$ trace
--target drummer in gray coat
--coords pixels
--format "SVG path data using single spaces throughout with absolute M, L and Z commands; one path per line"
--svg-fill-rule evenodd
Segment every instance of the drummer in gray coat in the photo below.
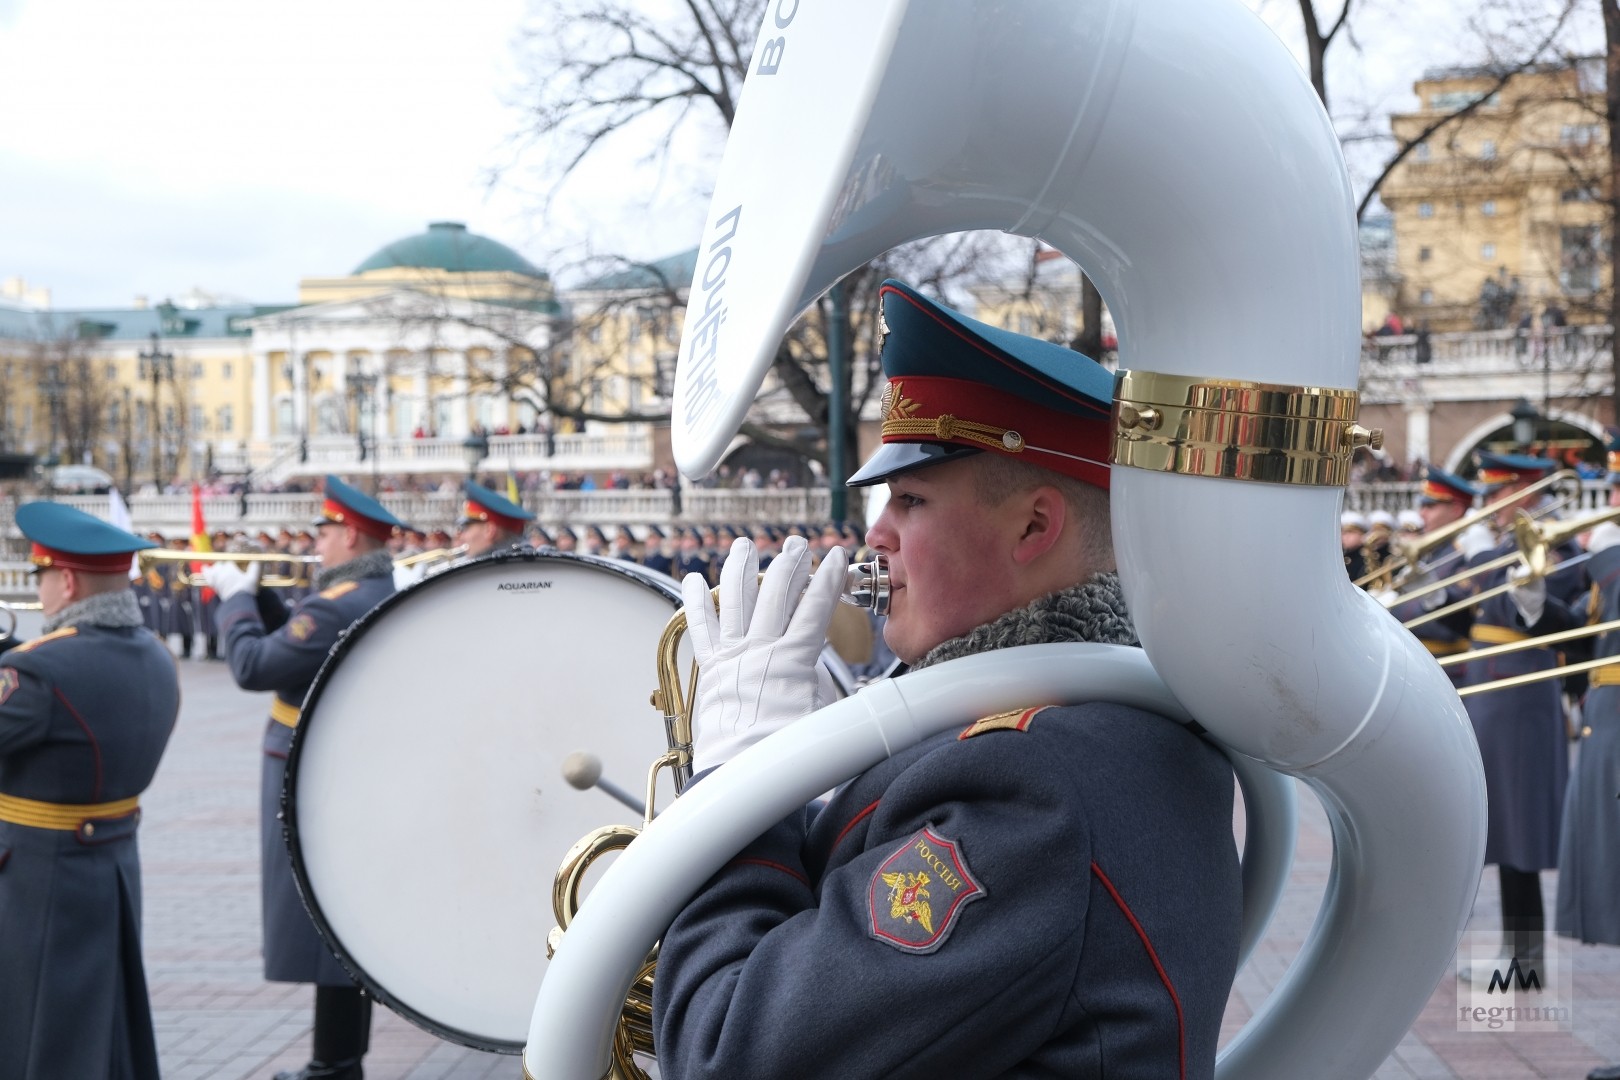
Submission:
M 136 840 L 140 797 L 153 778 L 176 719 L 180 699 L 175 661 L 146 626 L 128 577 L 132 553 L 153 544 L 66 506 L 36 501 L 16 510 L 16 526 L 32 542 L 31 559 L 45 619 L 44 634 L 0 655 L 0 1076 L 8 1080 L 59 1080 L 70 1077 L 157 1080 L 158 1062 L 141 952 L 141 874 Z
M 219 618 L 230 666 L 239 686 L 247 690 L 275 692 L 265 736 L 261 789 L 261 861 L 265 974 L 267 981 L 316 983 L 312 1060 L 302 1071 L 278 1074 L 278 1080 L 360 1080 L 369 1037 L 370 1003 L 319 936 L 299 896 L 279 816 L 286 762 L 304 697 L 333 644 L 346 629 L 394 591 L 392 558 L 385 545 L 394 531 L 404 526 L 375 500 L 329 475 L 314 547 L 323 561 L 312 592 L 286 615 L 278 601 L 260 603 L 257 562 L 244 571 L 227 562 L 213 563 L 204 576 L 221 598 Z
M 1591 670 L 1580 735 L 1579 754 L 1567 788 L 1560 841 L 1556 917 L 1557 932 L 1585 943 L 1620 946 L 1620 664 L 1620 632 L 1610 631 L 1596 640 L 1596 656 L 1614 658 L 1617 664 Z M 1592 623 L 1620 620 L 1620 524 L 1608 522 L 1594 528 L 1585 547 L 1592 556 L 1586 568 L 1594 589 L 1588 620 Z M 1610 505 L 1620 505 L 1620 441 L 1618 437 L 1609 446 Z M 1620 1062 L 1592 1070 L 1587 1080 L 1620 1080 Z
M 824 807 L 807 807 L 771 827 L 694 895 L 662 939 L 653 1008 L 660 1068 L 666 1080 L 750 1076 L 931 1076 L 1212 1077 L 1219 1029 L 1237 961 L 1242 886 L 1231 831 L 1233 775 L 1221 751 L 1171 719 L 1111 703 L 1063 706 L 1039 700 L 991 717 L 962 716 L 962 726 L 896 753 L 839 789 Z M 867 538 L 889 561 L 894 588 L 885 639 L 916 668 L 1009 646 L 1064 641 L 1136 643 L 1114 562 L 1108 511 L 1111 375 L 1065 348 L 978 324 L 891 281 L 880 292 L 885 327 L 883 445 L 850 484 L 888 483 L 892 496 Z M 736 540 L 721 572 L 719 615 L 699 574 L 683 581 L 690 638 L 699 668 L 693 724 L 696 769 L 746 767 L 734 754 L 822 705 L 815 665 L 845 576 L 846 552 L 834 547 L 812 577 L 806 540 L 790 536 L 755 589 L 758 555 L 749 539 Z

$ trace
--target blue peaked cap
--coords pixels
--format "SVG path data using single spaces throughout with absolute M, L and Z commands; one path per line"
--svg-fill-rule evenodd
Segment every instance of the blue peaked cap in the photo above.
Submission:
M 1032 462 L 1107 487 L 1107 437 L 1113 400 L 1114 375 L 1090 358 L 1063 346 L 983 323 L 925 297 L 906 284 L 890 279 L 880 287 L 883 341 L 882 366 L 891 388 L 929 386 L 926 380 L 943 379 L 984 388 L 983 402 L 973 402 L 971 388 L 952 387 L 960 396 L 938 403 L 922 401 L 920 416 L 925 420 L 944 412 L 980 427 L 1008 433 L 1007 451 Z M 885 429 L 883 446 L 847 481 L 849 486 L 865 486 L 951 458 L 1003 448 L 983 435 L 935 438 L 912 431 L 893 435 Z M 1075 472 L 1073 463 L 1081 458 L 1093 463 Z M 885 394 L 885 421 L 889 419 L 890 395 Z M 1027 446 L 1018 436 L 1030 435 Z

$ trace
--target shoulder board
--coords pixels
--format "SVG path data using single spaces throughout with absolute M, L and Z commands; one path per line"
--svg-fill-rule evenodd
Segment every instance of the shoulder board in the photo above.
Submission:
M 67 627 L 28 641 L 13 648 L 11 652 L 20 654 L 30 651 L 45 643 L 55 640 L 75 636 L 78 630 L 74 627 Z
M 332 600 L 341 597 L 358 588 L 358 583 L 353 581 L 346 581 L 322 591 L 319 595 L 322 599 Z
M 1017 709 L 992 715 L 981 719 L 970 725 L 959 734 L 958 739 L 963 740 L 994 731 L 1008 731 L 1027 732 L 1031 721 L 1036 714 L 1044 710 L 1046 705 L 1031 708 Z

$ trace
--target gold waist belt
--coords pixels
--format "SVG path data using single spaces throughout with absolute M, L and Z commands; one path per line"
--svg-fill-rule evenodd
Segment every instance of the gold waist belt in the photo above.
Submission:
M 135 812 L 139 806 L 138 797 L 97 804 L 59 804 L 0 794 L 0 821 L 43 829 L 74 831 L 89 820 L 119 818 Z
M 277 698 L 273 698 L 270 713 L 272 720 L 290 728 L 296 728 L 301 715 L 301 708 L 286 703 Z
M 1486 624 L 1473 626 L 1470 633 L 1471 641 L 1484 645 L 1495 645 L 1515 643 L 1528 640 L 1530 636 L 1526 633 L 1505 627 Z
M 1423 643 L 1429 652 L 1436 657 L 1453 655 L 1471 650 L 1468 640 L 1459 639 L 1454 641 L 1444 642 L 1427 639 L 1423 639 Z
M 1589 685 L 1593 687 L 1620 685 L 1620 657 L 1614 657 L 1615 663 L 1593 669 L 1589 675 Z

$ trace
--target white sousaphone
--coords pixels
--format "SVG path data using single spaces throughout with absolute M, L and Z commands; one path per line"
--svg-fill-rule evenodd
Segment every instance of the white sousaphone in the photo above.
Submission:
M 969 658 L 875 685 L 758 744 L 670 806 L 608 870 L 564 937 L 539 991 L 524 1057 L 527 1074 L 547 1080 L 594 1080 L 607 1074 L 614 1021 L 638 964 L 686 898 L 748 841 L 801 803 L 931 733 L 1032 700 L 1117 700 L 1175 713 L 1178 698 L 1229 752 L 1303 779 L 1320 797 L 1333 828 L 1335 865 L 1317 922 L 1291 971 L 1219 1060 L 1223 1078 L 1369 1077 L 1397 1044 L 1446 970 L 1477 888 L 1484 843 L 1484 781 L 1470 726 L 1452 686 L 1424 649 L 1343 574 L 1336 527 L 1354 425 L 1360 318 L 1356 230 L 1348 181 L 1331 124 L 1292 57 L 1256 17 L 1232 0 L 770 0 L 716 189 L 690 297 L 678 373 L 674 447 L 682 471 L 694 477 L 712 470 L 748 408 L 790 319 L 841 276 L 894 246 L 925 236 L 982 228 L 1040 237 L 1076 260 L 1098 284 L 1119 326 L 1122 370 L 1112 491 L 1119 569 L 1144 649 L 1049 645 Z M 1262 568 L 1234 583 L 1232 565 Z

